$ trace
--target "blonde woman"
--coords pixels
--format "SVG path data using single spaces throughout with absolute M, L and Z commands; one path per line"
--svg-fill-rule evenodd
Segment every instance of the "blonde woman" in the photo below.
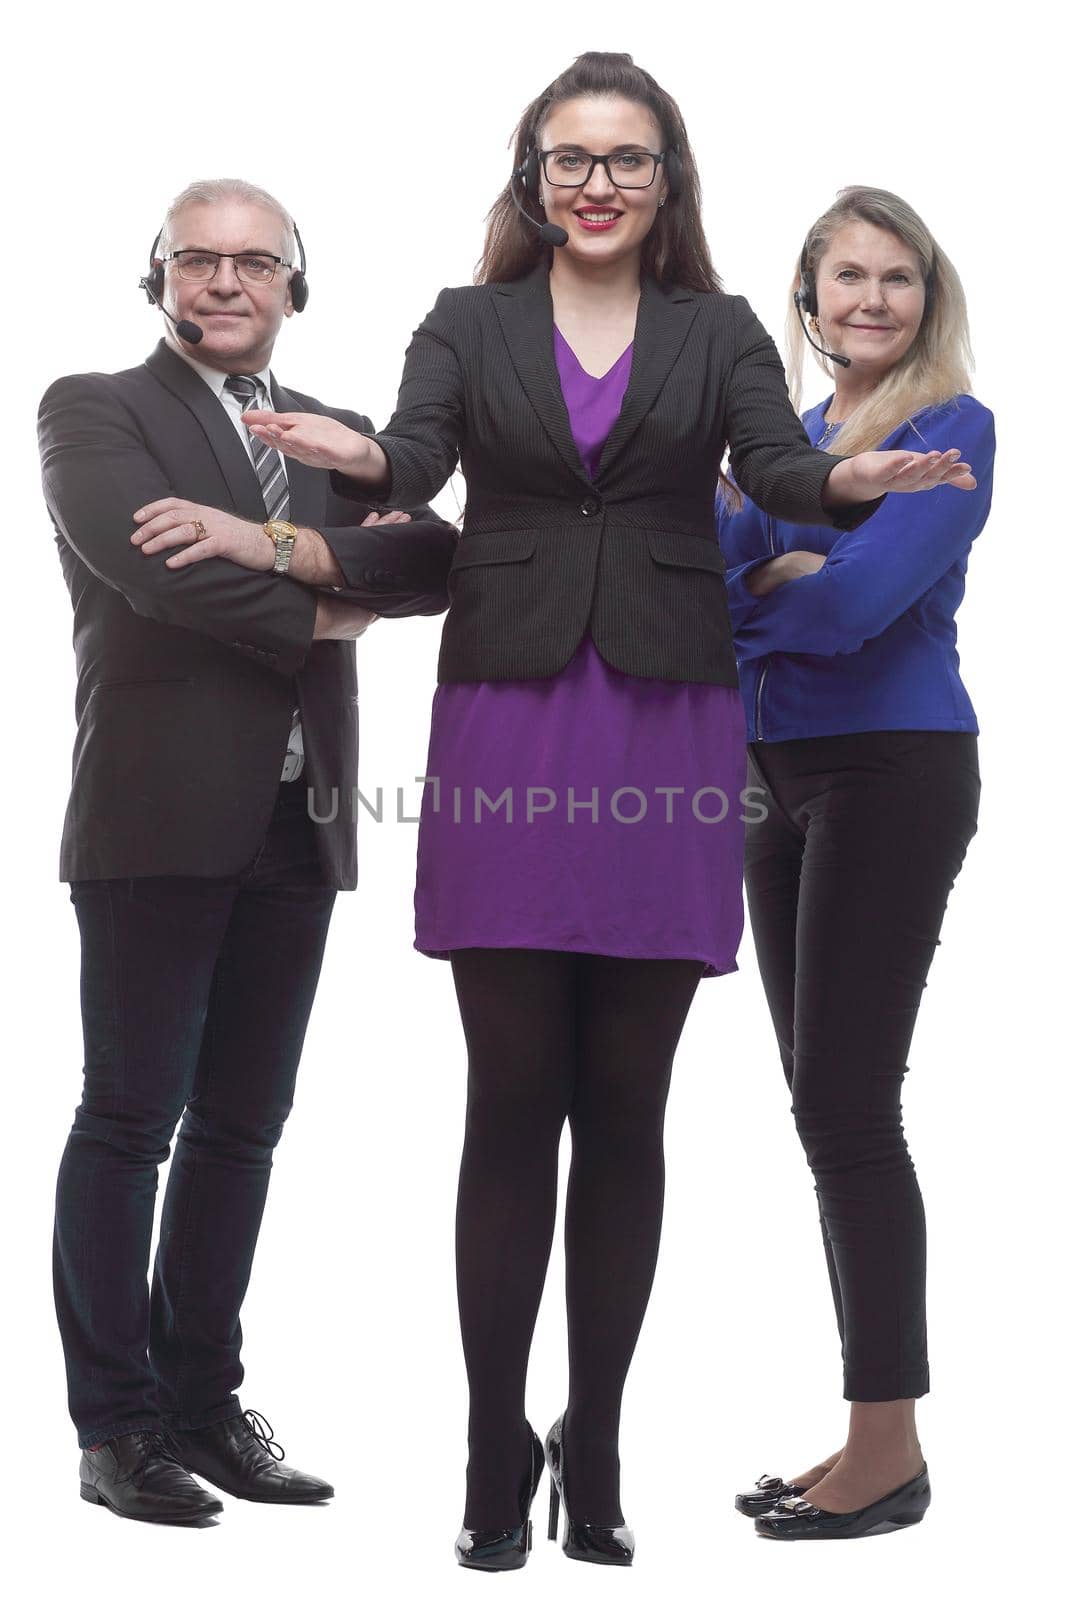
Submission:
M 970 353 L 964 292 L 953 266 L 911 206 L 890 192 L 854 186 L 811 227 L 794 274 L 787 365 L 796 406 L 807 336 L 835 390 L 802 418 L 812 445 L 839 453 L 961 447 L 978 486 L 970 495 L 935 490 L 917 499 L 892 496 L 854 533 L 784 522 L 748 501 L 731 517 L 723 500 L 720 527 L 747 727 L 750 783 L 764 788 L 767 817 L 746 827 L 745 884 L 757 956 L 801 1139 L 814 1179 L 851 1409 L 846 1446 L 792 1479 L 765 1477 L 735 1502 L 763 1534 L 784 1538 L 851 1537 L 917 1523 L 928 1505 L 931 1488 L 915 1425 L 915 1400 L 929 1388 L 925 1318 L 925 1226 L 922 1200 L 902 1129 L 900 1095 L 910 1041 L 949 894 L 976 828 L 980 786 L 975 713 L 960 676 L 954 617 L 963 596 L 968 555 L 990 507 L 995 439 L 992 414 L 970 394 Z

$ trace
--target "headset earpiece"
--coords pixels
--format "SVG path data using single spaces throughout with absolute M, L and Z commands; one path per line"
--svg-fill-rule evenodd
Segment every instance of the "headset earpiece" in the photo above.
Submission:
M 810 317 L 817 317 L 817 301 L 814 274 L 806 268 L 801 271 L 800 279 L 799 302 L 801 310 Z
M 796 303 L 801 313 L 813 318 L 817 316 L 817 303 L 815 274 L 809 263 L 809 240 L 806 236 L 802 250 L 800 260 L 800 277 Z
M 304 249 L 299 231 L 294 224 L 294 237 L 299 251 L 299 265 L 290 278 L 289 289 L 294 311 L 299 313 L 305 309 L 309 295 L 309 287 L 306 277 L 306 259 Z
M 164 291 L 164 267 L 160 264 L 154 264 L 155 255 L 162 233 L 161 229 L 155 237 L 150 252 L 148 272 L 140 279 L 140 285 L 144 290 L 151 303 L 155 304 L 162 299 Z
M 536 203 L 539 197 L 541 174 L 539 156 L 536 146 L 530 145 L 521 167 L 524 192 L 529 201 Z
M 305 309 L 309 296 L 309 287 L 306 277 L 306 258 L 300 234 L 294 223 L 294 234 L 299 256 L 299 264 L 290 279 L 289 287 L 294 311 L 301 312 Z M 148 272 L 141 278 L 140 283 L 151 303 L 158 304 L 163 297 L 165 284 L 163 264 L 153 264 L 162 233 L 161 229 L 155 237 L 150 252 Z

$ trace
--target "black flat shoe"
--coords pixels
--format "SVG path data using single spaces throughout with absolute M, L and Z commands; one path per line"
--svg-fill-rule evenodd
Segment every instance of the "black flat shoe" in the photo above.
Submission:
M 525 1565 L 532 1543 L 531 1507 L 545 1464 L 545 1452 L 540 1440 L 528 1423 L 530 1440 L 530 1466 L 520 1495 L 521 1523 L 515 1528 L 490 1530 L 462 1529 L 455 1543 L 455 1554 L 460 1565 L 473 1570 L 492 1571 L 514 1570 Z
M 155 1523 L 197 1524 L 221 1514 L 224 1505 L 193 1479 L 174 1456 L 162 1432 L 144 1431 L 115 1438 L 83 1451 L 80 1466 L 80 1497 L 90 1503 L 102 1505 L 120 1517 Z
M 548 1538 L 555 1541 L 557 1535 L 559 1507 L 562 1502 L 567 1517 L 562 1548 L 565 1555 L 573 1559 L 596 1563 L 628 1566 L 632 1564 L 635 1543 L 632 1531 L 626 1524 L 610 1527 L 583 1522 L 575 1522 L 571 1517 L 566 1501 L 563 1435 L 564 1416 L 560 1416 L 546 1435 L 545 1450 L 551 1477 Z
M 195 1430 L 167 1430 L 175 1454 L 184 1467 L 236 1497 L 252 1501 L 279 1504 L 310 1504 L 332 1498 L 335 1490 L 328 1482 L 283 1464 L 284 1451 L 274 1440 L 269 1423 L 258 1413 L 247 1409 L 244 1413 Z
M 779 1477 L 764 1475 L 757 1480 L 754 1490 L 738 1493 L 735 1497 L 735 1508 L 745 1516 L 754 1517 L 773 1508 L 780 1498 L 790 1496 L 800 1496 L 805 1492 L 799 1485 L 785 1481 Z
M 757 1516 L 754 1524 L 758 1533 L 781 1539 L 813 1539 L 848 1538 L 885 1533 L 920 1522 L 929 1506 L 931 1496 L 928 1470 L 924 1462 L 923 1470 L 912 1480 L 871 1504 L 852 1512 L 832 1513 L 815 1507 L 801 1497 L 781 1498 L 772 1511 Z

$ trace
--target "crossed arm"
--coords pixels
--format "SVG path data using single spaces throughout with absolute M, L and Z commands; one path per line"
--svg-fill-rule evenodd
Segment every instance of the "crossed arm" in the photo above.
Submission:
M 733 517 L 724 517 L 720 536 L 729 561 L 727 589 L 738 659 L 751 659 L 776 651 L 829 655 L 853 653 L 886 629 L 967 554 L 986 521 L 991 502 L 995 448 L 994 416 L 976 402 L 956 411 L 946 407 L 922 427 L 931 444 L 949 437 L 959 440 L 970 464 L 977 490 L 961 498 L 948 493 L 949 484 L 913 500 L 888 499 L 868 524 L 838 539 L 827 556 L 796 549 L 768 559 L 767 518 L 750 501 Z
M 392 551 L 385 527 L 406 520 L 403 514 L 369 514 L 365 538 L 355 539 L 358 528 L 337 529 L 338 556 L 322 532 L 310 529 L 292 582 L 266 569 L 273 564 L 273 547 L 259 525 L 173 496 L 165 471 L 149 449 L 137 421 L 105 379 L 90 375 L 60 379 L 45 392 L 38 416 L 44 495 L 57 530 L 96 577 L 121 593 L 137 614 L 207 634 L 241 649 L 254 644 L 261 660 L 289 675 L 300 667 L 314 638 L 355 638 L 375 615 L 441 611 L 448 603 L 443 589 L 456 535 L 440 520 L 413 525 L 402 552 Z M 135 519 L 138 511 L 164 502 L 170 506 L 168 526 L 199 519 L 211 533 L 199 546 L 218 541 L 195 561 L 173 559 L 150 538 L 133 541 L 154 518 Z M 351 578 L 375 574 L 380 564 L 391 578 L 416 566 L 428 592 L 386 584 L 353 585 Z M 190 508 L 190 517 L 175 518 L 174 507 Z M 331 586 L 329 595 L 315 592 L 320 581 Z

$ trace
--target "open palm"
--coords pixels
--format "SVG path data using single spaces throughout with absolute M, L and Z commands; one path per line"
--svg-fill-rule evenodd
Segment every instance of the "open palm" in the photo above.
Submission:
M 869 492 L 869 499 L 887 492 L 911 493 L 944 485 L 972 491 L 978 486 L 968 463 L 961 462 L 958 449 L 944 452 L 934 451 L 925 453 L 908 451 L 868 451 L 851 458 L 850 467 L 853 482 L 861 489 Z

